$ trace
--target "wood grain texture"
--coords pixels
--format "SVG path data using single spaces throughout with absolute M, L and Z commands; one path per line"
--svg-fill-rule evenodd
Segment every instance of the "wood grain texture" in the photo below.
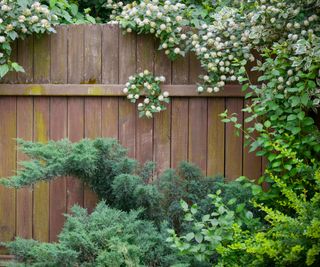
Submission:
M 78 97 L 69 97 L 68 100 L 68 137 L 71 142 L 75 142 L 80 140 L 84 138 L 84 125 L 85 121 L 84 110 L 84 98 Z M 83 206 L 84 202 L 84 192 L 83 183 L 75 177 L 66 177 L 66 189 L 67 193 L 66 206 L 67 211 L 70 212 L 71 207 L 76 204 Z
M 40 241 L 45 242 L 49 242 L 49 196 L 50 192 L 49 187 L 49 183 L 45 182 L 41 182 L 34 185 L 33 212 L 33 238 Z M 48 141 L 49 137 L 49 98 L 45 97 L 40 98 L 34 98 L 34 141 L 44 143 Z
M 143 164 L 147 161 L 153 161 L 153 119 L 143 118 L 137 118 L 136 125 L 136 157 L 139 162 Z M 154 60 L 155 54 L 154 45 L 154 40 L 152 36 L 144 35 L 138 35 L 137 38 L 137 72 L 143 72 L 145 69 L 153 73 L 154 71 Z M 139 102 L 143 101 L 141 98 Z
M 117 84 L 119 81 L 119 37 L 120 31 L 117 25 L 102 25 L 102 84 Z
M 81 25 L 71 25 L 68 29 L 68 53 L 67 58 L 68 56 L 68 83 L 74 84 L 75 83 L 79 84 L 79 83 L 83 82 L 84 76 L 84 27 Z
M 33 63 L 34 57 L 33 59 L 34 49 L 34 38 L 33 36 L 29 36 L 24 40 L 18 40 L 18 57 L 17 59 L 19 64 L 24 68 L 25 72 L 21 72 L 17 73 L 17 82 L 20 83 L 32 83 L 33 81 Z
M 101 98 L 85 98 L 85 137 L 93 139 L 101 136 Z M 88 209 L 90 213 L 94 208 L 95 207 L 98 200 L 96 194 L 91 191 L 88 186 L 85 185 L 84 190 L 84 207 Z
M 123 89 L 126 84 L 94 84 L 96 85 L 88 84 L 0 84 L 0 96 L 71 96 L 124 96 Z M 164 84 L 160 86 L 163 91 L 168 91 L 171 97 L 175 96 L 180 97 L 200 97 L 204 98 L 211 97 L 211 98 L 218 97 L 244 97 L 244 94 L 238 85 L 226 85 L 224 90 L 214 94 L 205 93 L 199 94 L 196 90 L 196 85 L 191 84 L 189 85 L 178 84 L 172 85 Z
M 56 34 L 51 35 L 51 69 L 50 67 L 51 73 L 51 82 L 54 83 L 63 83 L 63 84 L 67 83 L 68 79 L 68 28 L 65 27 L 60 25 L 56 27 Z
M 208 106 L 207 99 L 191 98 L 189 100 L 189 123 L 188 136 L 189 140 L 188 151 L 188 160 L 193 163 L 197 165 L 206 172 L 207 168 L 207 129 L 208 121 L 207 116 L 208 118 Z
M 181 57 L 176 60 L 172 62 L 172 84 L 188 84 L 189 82 L 189 55 L 188 53 L 185 57 Z
M 137 113 L 135 105 L 131 103 L 125 98 L 119 98 L 119 139 L 120 143 L 128 149 L 128 155 L 131 157 L 135 157 L 136 128 L 136 117 Z M 129 76 L 136 73 L 136 36 L 133 34 L 125 34 L 127 35 L 119 34 L 119 82 L 123 84 L 127 82 Z
M 102 126 L 101 124 L 102 130 L 102 136 L 104 137 L 108 137 L 118 139 L 119 137 L 119 99 L 116 97 L 104 97 L 106 98 L 102 98 Z
M 182 160 L 188 160 L 188 130 L 189 104 L 188 99 L 174 98 L 172 101 L 172 110 L 171 133 L 171 167 L 176 168 Z
M 225 173 L 226 179 L 231 180 L 235 179 L 242 175 L 243 171 L 242 165 L 243 157 L 243 138 L 241 130 L 238 137 L 236 136 L 234 127 L 230 122 L 226 126 L 226 136 L 225 143 L 226 141 L 225 150 Z M 243 99 L 239 98 L 228 98 L 226 101 L 226 109 L 228 109 L 229 114 L 235 113 L 238 114 L 238 119 L 239 123 L 243 123 L 243 116 L 242 112 L 243 104 Z
M 51 62 L 50 45 L 51 41 L 50 40 L 51 36 L 48 35 L 44 35 L 40 37 L 39 38 L 35 37 L 34 44 L 34 81 L 40 83 L 45 83 L 50 82 L 50 70 Z
M 212 99 L 208 99 L 208 142 L 207 165 L 207 175 L 211 176 L 220 175 L 224 175 L 225 159 L 225 124 L 221 120 L 219 114 L 225 111 L 225 98 L 214 98 Z
M 57 241 L 57 236 L 60 232 L 63 226 L 65 219 L 64 215 L 66 212 L 66 177 L 58 177 L 58 178 L 50 182 L 50 223 L 50 232 L 49 239 L 52 243 Z M 54 97 L 50 99 L 50 140 L 60 140 L 67 137 L 67 98 L 63 97 Z
M 0 157 L 0 177 L 8 177 L 14 174 L 13 171 L 16 167 L 16 140 L 15 142 L 16 134 L 16 97 L 5 97 L 0 99 L 0 150 L 1 150 Z M 3 242 L 12 240 L 14 238 L 15 234 L 16 217 L 15 213 L 16 201 L 16 194 L 14 189 L 10 189 L 0 186 L 0 240 Z M 4 250 L 0 249 L 0 254 L 3 254 Z
M 101 61 L 101 26 L 98 24 L 89 24 L 84 27 L 84 50 L 85 48 L 84 57 L 84 83 L 101 83 L 101 66 L 102 68 Z
M 27 188 L 24 188 L 17 190 L 17 207 L 16 205 L 17 212 L 17 216 L 16 235 L 23 238 L 32 238 L 32 233 L 33 229 L 32 224 L 33 204 L 33 192 L 31 187 Z M 33 97 L 28 98 L 18 97 L 17 100 L 17 138 L 21 138 L 25 140 L 32 141 L 33 139 Z M 17 161 L 20 162 L 24 160 L 27 160 L 27 156 L 18 150 L 17 153 Z M 19 168 L 19 166 L 16 167 Z

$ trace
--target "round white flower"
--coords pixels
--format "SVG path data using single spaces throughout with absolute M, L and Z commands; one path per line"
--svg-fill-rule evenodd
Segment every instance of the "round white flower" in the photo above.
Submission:
M 139 94 L 135 94 L 134 97 L 135 99 L 139 99 Z
M 22 15 L 18 17 L 18 21 L 21 23 L 23 23 L 25 21 L 26 17 L 23 15 Z
M 148 110 L 149 111 L 145 111 L 147 112 L 145 113 L 148 118 L 151 118 L 152 117 L 152 113 Z
M 159 106 L 155 109 L 159 112 L 161 111 L 161 107 Z
M 180 47 L 179 49 L 178 47 L 174 49 L 174 53 L 179 54 L 180 52 Z
M 204 88 L 201 86 L 200 85 L 197 89 L 198 92 L 203 92 Z
M 132 30 L 131 28 L 127 28 L 126 30 L 129 34 L 130 32 L 131 34 Z
M 213 90 L 215 93 L 219 92 L 220 91 L 219 87 L 214 87 Z
M 206 81 L 210 80 L 209 79 L 209 77 L 210 76 L 207 75 L 203 76 L 203 79 Z
M 160 76 L 159 78 L 161 82 L 165 82 L 165 80 L 166 80 L 164 76 Z
M 144 70 L 144 74 L 147 75 L 150 73 L 148 70 Z
M 166 29 L 166 25 L 165 24 L 161 24 L 160 27 L 160 28 L 162 31 Z
M 132 99 L 133 98 L 133 94 L 129 94 L 127 97 L 128 99 Z
M 169 93 L 166 91 L 164 92 L 163 93 L 164 98 L 165 97 L 169 97 Z
M 184 40 L 187 38 L 186 34 L 181 34 L 181 39 Z
M 0 43 L 4 43 L 6 40 L 7 39 L 3 36 L 0 36 Z
M 163 43 L 162 46 L 163 49 L 165 49 L 169 46 L 165 43 Z
M 212 87 L 208 87 L 207 90 L 208 93 L 212 93 L 213 92 L 213 88 Z
M 149 98 L 145 98 L 144 101 L 145 104 L 149 104 L 150 100 Z
M 164 99 L 163 95 L 160 95 L 158 98 L 159 101 L 163 101 Z
M 123 93 L 127 94 L 128 92 L 128 88 L 124 88 L 123 91 Z

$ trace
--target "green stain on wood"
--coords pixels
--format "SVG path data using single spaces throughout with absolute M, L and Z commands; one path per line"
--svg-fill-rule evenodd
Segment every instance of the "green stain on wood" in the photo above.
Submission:
M 34 86 L 30 86 L 26 88 L 25 87 L 24 95 L 45 95 L 46 91 L 44 87 L 40 85 L 32 85 Z
M 88 90 L 88 95 L 97 96 L 104 95 L 104 91 L 103 88 L 96 86 L 92 87 L 89 87 Z

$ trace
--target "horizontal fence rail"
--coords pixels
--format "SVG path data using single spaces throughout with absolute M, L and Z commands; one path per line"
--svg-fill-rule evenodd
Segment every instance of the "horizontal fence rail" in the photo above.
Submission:
M 134 34 L 122 35 L 118 27 L 114 25 L 71 25 L 57 28 L 57 34 L 40 38 L 32 37 L 17 42 L 14 49 L 14 58 L 26 69 L 25 73 L 9 73 L 0 85 L 0 177 L 11 176 L 18 167 L 18 161 L 26 159 L 22 153 L 16 150 L 16 138 L 44 142 L 68 138 L 72 141 L 77 141 L 83 138 L 114 137 L 128 149 L 128 155 L 143 163 L 151 159 L 157 163 L 157 175 L 169 168 L 174 168 L 183 160 L 188 160 L 200 166 L 204 173 L 213 176 L 221 173 L 231 180 L 244 174 L 252 179 L 260 177 L 263 169 L 262 160 L 243 147 L 244 135 L 236 136 L 232 124 L 222 124 L 218 115 L 228 109 L 230 113 L 239 113 L 239 122 L 244 123 L 243 107 L 249 103 L 239 85 L 234 84 L 226 85 L 223 91 L 213 94 L 198 94 L 195 89 L 201 69 L 196 57 L 192 54 L 173 62 L 169 61 L 162 51 L 157 50 L 157 42 L 150 36 L 138 36 Z M 77 203 L 91 210 L 95 206 L 97 198 L 87 187 L 72 177 L 64 177 L 48 183 L 40 183 L 31 188 L 16 190 L 0 187 L 0 241 L 12 240 L 16 236 L 54 242 L 64 222 L 63 213 L 69 212 L 71 206 Z M 145 69 L 167 78 L 161 89 L 170 92 L 171 98 L 166 111 L 157 114 L 151 119 L 139 119 L 136 105 L 129 102 L 121 92 L 129 76 Z

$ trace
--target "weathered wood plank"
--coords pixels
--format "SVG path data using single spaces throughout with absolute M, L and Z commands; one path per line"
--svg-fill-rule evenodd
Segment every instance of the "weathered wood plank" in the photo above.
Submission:
M 189 83 L 194 83 L 201 82 L 199 78 L 199 75 L 204 73 L 203 69 L 201 67 L 200 61 L 199 61 L 194 53 L 190 53 L 189 60 L 189 69 L 190 67 L 189 76 Z
M 171 167 L 176 168 L 182 160 L 188 160 L 188 128 L 189 106 L 188 99 L 174 98 L 172 101 L 172 111 L 171 134 Z
M 33 205 L 33 194 L 31 186 L 30 188 L 24 188 L 17 190 L 17 216 L 16 235 L 25 238 L 32 238 L 33 227 L 32 223 Z M 33 98 L 31 97 L 26 98 L 19 97 L 17 99 L 17 138 L 23 138 L 21 139 L 32 141 L 33 139 Z M 28 159 L 22 152 L 18 150 L 17 153 L 17 161 L 20 162 Z
M 214 99 L 208 99 L 208 142 L 207 165 L 207 175 L 211 176 L 220 175 L 224 175 L 225 157 L 225 124 L 220 120 L 219 114 L 225 111 L 225 99 L 221 98 L 217 99 L 213 98 Z
M 34 58 L 33 56 L 34 50 L 33 52 L 34 46 L 34 38 L 33 36 L 29 36 L 24 40 L 19 40 L 18 43 L 18 63 L 24 68 L 25 72 L 21 72 L 17 73 L 17 82 L 20 83 L 32 83 L 33 81 L 33 62 Z
M 83 25 L 70 25 L 68 29 L 68 56 L 67 54 L 68 60 L 68 83 L 74 84 L 78 84 L 83 82 L 84 76 L 84 29 Z
M 129 103 L 126 98 L 120 98 L 119 101 L 119 139 L 120 143 L 128 149 L 128 155 L 131 157 L 135 157 L 136 128 L 136 115 L 137 113 L 135 105 Z M 127 35 L 119 34 L 119 82 L 123 84 L 127 82 L 129 76 L 136 73 L 136 36 L 133 34 L 125 34 Z
M 56 29 L 56 33 L 51 36 L 51 82 L 54 83 L 67 83 L 68 79 L 68 28 L 64 26 L 57 26 Z
M 61 230 L 65 220 L 64 213 L 66 213 L 66 177 L 59 177 L 59 178 L 50 182 L 50 231 L 49 240 L 53 242 L 57 241 L 57 236 Z M 60 140 L 67 137 L 67 98 L 63 97 L 54 97 L 50 99 L 50 140 Z
M 164 50 L 157 50 L 155 54 L 155 60 L 154 69 L 155 75 L 160 76 L 162 75 L 163 76 L 166 78 L 166 82 L 164 83 L 171 84 L 172 80 L 172 63 L 169 59 L 165 54 Z M 156 48 L 159 47 L 159 41 L 156 40 L 155 43 Z
M 149 119 L 144 117 L 144 118 L 137 118 L 136 143 L 136 158 L 142 165 L 147 161 L 153 161 L 153 119 Z M 155 45 L 152 36 L 144 35 L 138 35 L 137 38 L 137 73 L 147 70 L 153 73 L 154 71 L 154 58 L 155 54 L 154 45 Z M 139 99 L 139 103 L 144 100 Z
M 0 96 L 41 96 L 39 95 L 48 96 L 124 96 L 122 91 L 126 84 L 100 84 L 95 85 L 81 84 L 10 84 L 0 84 Z M 195 85 L 185 85 L 177 84 L 173 85 L 163 84 L 161 87 L 162 91 L 168 91 L 173 98 L 173 96 L 182 97 L 244 97 L 245 93 L 241 92 L 241 87 L 238 85 L 226 85 L 224 90 L 217 93 L 211 94 L 206 93 L 200 94 L 197 93 Z
M 84 26 L 85 31 L 84 34 L 84 46 L 85 50 L 84 55 L 84 83 L 94 84 L 101 83 L 101 69 L 102 65 L 101 58 L 101 26 L 97 24 L 95 25 L 89 24 Z
M 194 163 L 200 167 L 205 174 L 207 170 L 207 136 L 208 114 L 208 106 L 207 99 L 203 98 L 202 99 L 198 98 L 189 98 L 189 136 L 188 157 L 189 161 Z
M 3 114 L 0 118 L 0 147 L 1 151 L 0 156 L 0 177 L 8 177 L 14 174 L 13 171 L 16 167 L 16 140 L 15 142 L 16 134 L 16 97 L 4 97 L 0 99 L 0 114 Z M 15 217 L 16 198 L 16 194 L 14 189 L 10 189 L 0 186 L 0 240 L 3 242 L 12 240 L 15 234 L 16 216 Z M 5 252 L 0 249 L 0 253 Z
M 102 136 L 105 137 L 109 137 L 117 139 L 119 138 L 119 99 L 116 97 L 105 97 L 103 98 L 102 99 Z
M 45 242 L 49 242 L 49 183 L 45 182 L 41 182 L 34 185 L 33 212 L 33 238 L 40 241 Z M 40 98 L 34 98 L 34 141 L 39 142 L 45 143 L 49 138 L 49 98 L 45 97 Z
M 237 178 L 242 175 L 243 167 L 242 169 L 243 151 L 243 138 L 241 130 L 238 137 L 235 134 L 235 130 L 234 126 L 229 122 L 226 126 L 226 135 L 225 139 L 226 143 L 225 150 L 226 159 L 225 164 L 225 175 L 227 179 L 231 180 Z M 242 111 L 243 105 L 243 99 L 237 98 L 228 98 L 226 101 L 226 108 L 230 114 L 234 113 L 238 114 L 238 119 L 239 123 L 243 123 L 243 115 Z
M 34 81 L 38 83 L 46 83 L 50 82 L 50 75 L 51 71 L 50 70 L 51 65 L 50 46 L 50 40 L 51 36 L 49 35 L 44 35 L 38 38 L 35 38 L 34 43 Z
M 189 82 L 189 55 L 188 53 L 185 57 L 181 57 L 176 60 L 172 62 L 172 84 L 188 84 Z
M 80 140 L 84 138 L 84 118 L 85 120 L 84 111 L 84 98 L 78 97 L 69 97 L 68 100 L 68 137 L 70 141 L 75 142 Z M 67 198 L 66 203 L 67 211 L 70 212 L 71 207 L 76 204 L 83 206 L 84 204 L 84 194 L 83 183 L 79 181 L 76 177 L 67 177 L 67 189 L 66 187 L 67 194 Z
M 85 98 L 85 137 L 95 139 L 93 138 L 101 137 L 101 98 Z M 88 186 L 84 186 L 84 207 L 88 209 L 90 213 L 93 209 L 94 209 L 98 200 L 96 194 L 91 191 Z
M 117 25 L 102 25 L 102 84 L 117 84 L 119 81 L 119 34 L 121 34 Z

